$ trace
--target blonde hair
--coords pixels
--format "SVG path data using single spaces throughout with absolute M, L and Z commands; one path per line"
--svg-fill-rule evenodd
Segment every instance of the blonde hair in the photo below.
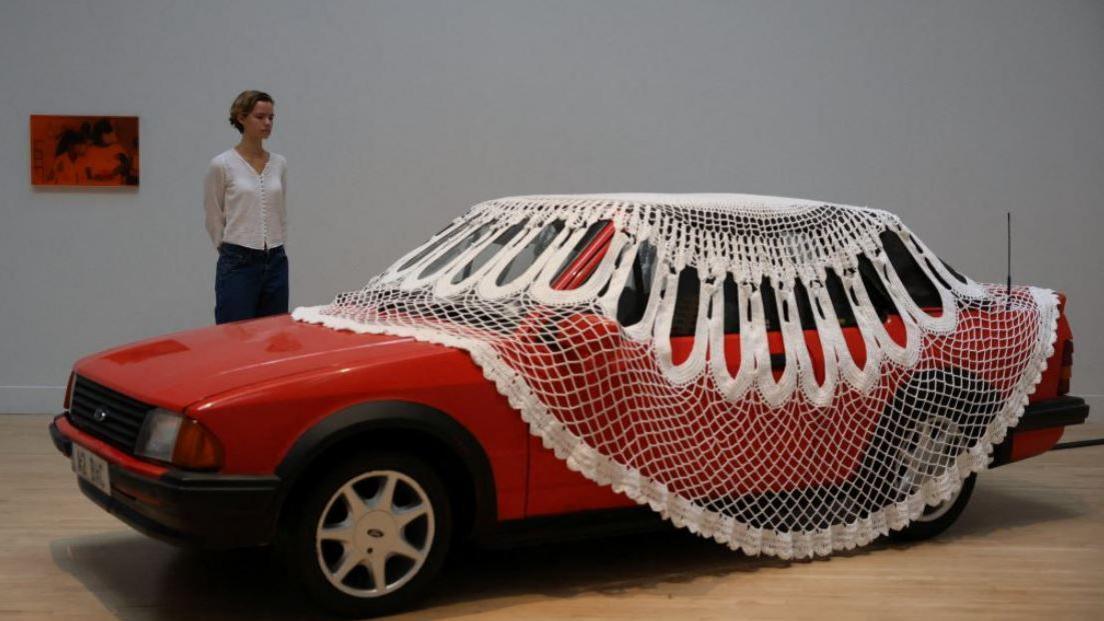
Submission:
M 242 115 L 247 115 L 251 113 L 256 103 L 262 101 L 274 104 L 273 98 L 266 93 L 254 90 L 245 90 L 236 97 L 231 106 L 229 120 L 230 124 L 236 128 L 240 133 L 244 133 L 244 127 L 237 118 Z

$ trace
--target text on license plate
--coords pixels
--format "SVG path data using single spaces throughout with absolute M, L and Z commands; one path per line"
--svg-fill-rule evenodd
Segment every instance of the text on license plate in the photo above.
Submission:
M 110 497 L 111 492 L 108 462 L 74 442 L 72 456 L 73 468 L 79 477 L 90 482 Z

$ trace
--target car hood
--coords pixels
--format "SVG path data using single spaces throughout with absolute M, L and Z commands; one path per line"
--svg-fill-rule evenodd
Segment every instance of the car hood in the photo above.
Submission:
M 201 328 L 166 335 L 114 348 L 82 359 L 73 367 L 76 373 L 147 403 L 179 411 L 196 401 L 234 389 L 300 373 L 332 367 L 345 369 L 354 366 L 379 365 L 449 352 L 449 348 L 402 337 L 353 333 L 295 321 L 288 314 Z

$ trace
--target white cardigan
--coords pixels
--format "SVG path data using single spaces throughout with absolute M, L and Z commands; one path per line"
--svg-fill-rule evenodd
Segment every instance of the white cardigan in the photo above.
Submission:
M 283 156 L 272 152 L 260 175 L 233 147 L 211 159 L 205 181 L 205 199 L 206 227 L 216 249 L 223 241 L 255 249 L 272 248 L 283 245 L 286 240 L 286 212 L 285 201 L 287 164 Z

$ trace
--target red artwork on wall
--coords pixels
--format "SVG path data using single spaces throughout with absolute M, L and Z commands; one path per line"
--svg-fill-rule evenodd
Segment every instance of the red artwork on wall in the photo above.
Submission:
M 97 186 L 114 187 L 137 186 L 139 182 L 139 117 L 30 115 L 31 156 L 30 161 L 32 186 L 75 186 L 80 187 Z

